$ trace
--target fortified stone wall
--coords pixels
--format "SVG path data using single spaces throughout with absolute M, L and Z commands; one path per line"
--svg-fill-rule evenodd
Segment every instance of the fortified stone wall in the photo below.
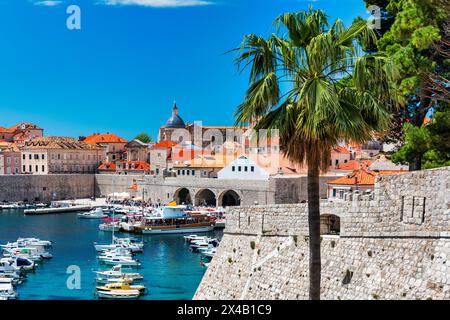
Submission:
M 75 174 L 61 175 L 0 175 L 0 202 L 7 201 L 33 201 L 46 202 L 54 200 L 59 200 L 79 198 L 88 198 L 94 195 L 94 175 L 84 174 L 77 175 Z
M 242 205 L 265 204 L 298 203 L 307 199 L 307 190 L 306 177 L 286 178 L 273 178 L 268 181 L 234 180 L 228 180 L 200 178 L 183 179 L 148 176 L 136 175 L 114 175 L 100 174 L 96 176 L 96 192 L 97 196 L 105 196 L 114 192 L 130 192 L 129 188 L 133 183 L 137 183 L 141 188 L 135 195 L 142 197 L 142 190 L 144 190 L 144 198 L 163 203 L 173 200 L 180 189 L 184 188 L 188 189 L 192 199 L 194 199 L 198 193 L 205 189 L 211 190 L 220 204 L 222 198 L 224 193 L 230 190 L 234 191 L 239 195 Z M 326 182 L 337 177 L 321 177 L 321 197 L 326 197 Z
M 346 202 L 322 202 L 321 214 L 327 215 L 332 214 L 340 216 L 340 236 L 322 235 L 322 286 L 321 291 L 323 299 L 450 299 L 450 213 L 450 167 L 441 169 L 424 171 L 383 177 L 377 181 L 374 194 L 366 196 L 356 196 Z M 289 205 L 250 206 L 232 209 L 228 215 L 224 238 L 195 295 L 195 299 L 308 299 L 308 241 L 307 204 Z

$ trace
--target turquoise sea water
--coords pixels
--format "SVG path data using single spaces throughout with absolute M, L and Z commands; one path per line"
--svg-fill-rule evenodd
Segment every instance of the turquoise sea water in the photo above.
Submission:
M 34 272 L 28 273 L 28 278 L 16 288 L 20 299 L 26 300 L 57 299 L 61 300 L 82 299 L 95 299 L 94 292 L 94 283 L 95 275 L 92 271 L 99 268 L 93 243 L 111 243 L 111 233 L 98 230 L 99 221 L 78 219 L 75 213 L 70 213 L 36 216 L 25 216 L 21 210 L 0 211 L 0 244 L 4 244 L 10 241 L 14 241 L 19 237 L 34 237 L 53 241 L 53 248 L 48 250 L 53 254 L 53 259 L 44 261 Z M 142 282 L 150 292 L 140 298 L 153 300 L 170 299 L 191 299 L 203 276 L 205 270 L 201 265 L 201 254 L 190 252 L 184 241 L 183 235 L 174 235 L 152 236 L 141 236 L 145 242 L 144 252 L 135 257 L 141 261 L 142 265 L 139 269 L 134 269 L 145 277 Z M 81 289 L 68 290 L 66 283 L 69 276 L 66 272 L 70 265 L 79 266 L 81 271 Z M 216 231 L 208 236 L 221 237 L 221 232 Z M 118 234 L 125 237 L 129 234 Z

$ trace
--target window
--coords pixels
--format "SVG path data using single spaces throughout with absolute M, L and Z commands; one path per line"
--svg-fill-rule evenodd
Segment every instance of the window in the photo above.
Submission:
M 195 170 L 191 170 L 192 175 L 194 176 L 195 174 Z
M 333 189 L 333 196 L 335 199 L 337 191 L 336 189 Z
M 246 165 L 244 168 L 245 173 L 246 172 L 248 171 L 248 167 Z
M 61 155 L 59 153 L 57 156 L 58 160 L 62 159 L 61 158 Z
M 254 172 L 255 171 L 255 167 L 253 166 L 251 166 L 251 172 Z
M 45 172 L 45 167 L 46 166 L 42 165 L 42 172 Z
M 33 159 L 32 158 L 32 156 L 33 155 L 29 154 L 29 160 Z
M 337 158 L 335 161 L 335 165 L 338 165 L 339 164 L 339 160 Z
M 39 160 L 39 155 L 37 154 L 35 154 L 34 157 L 35 160 Z
M 45 159 L 45 155 L 43 153 L 41 156 L 42 161 L 43 160 Z
M 26 172 L 26 166 L 24 164 L 22 170 L 23 168 L 23 172 Z
M 35 166 L 36 172 L 38 172 L 38 165 Z
M 189 175 L 190 175 L 190 170 L 186 170 L 186 174 Z
M 185 175 L 185 170 L 182 170 L 182 175 Z
M 241 172 L 242 171 L 242 167 L 240 166 L 238 166 L 238 171 Z
M 180 175 L 180 172 L 182 171 L 178 170 L 177 171 L 177 175 Z
M 32 171 L 32 167 L 33 166 L 29 165 L 29 170 L 30 174 Z M 30 156 L 31 158 L 31 155 Z
M 234 173 L 235 170 L 235 166 L 232 166 L 232 170 Z
M 26 158 L 26 156 L 27 155 L 23 154 L 23 160 L 27 159 Z

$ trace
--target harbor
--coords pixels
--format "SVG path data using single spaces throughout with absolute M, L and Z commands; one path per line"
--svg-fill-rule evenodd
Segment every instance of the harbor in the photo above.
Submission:
M 87 300 L 98 299 L 96 288 L 102 285 L 95 282 L 97 274 L 93 271 L 108 270 L 114 267 L 100 262 L 94 244 L 111 244 L 112 232 L 99 230 L 99 226 L 103 221 L 99 219 L 80 219 L 77 212 L 43 215 L 25 215 L 22 209 L 13 208 L 0 210 L 0 244 L 11 242 L 21 237 L 33 237 L 53 241 L 51 251 L 53 258 L 37 265 L 34 271 L 27 272 L 27 277 L 16 289 L 19 300 L 46 300 L 50 299 L 71 300 Z M 143 278 L 138 284 L 146 287 L 146 293 L 138 298 L 146 300 L 192 299 L 206 269 L 202 253 L 192 251 L 183 234 L 153 235 L 131 235 L 144 243 L 144 250 L 135 257 L 139 260 L 140 266 L 133 271 L 139 273 Z M 71 289 L 67 282 L 71 274 L 67 269 L 71 266 L 79 267 L 80 272 L 80 288 Z M 222 229 L 202 234 L 212 238 L 220 239 L 222 235 Z M 117 233 L 116 236 L 120 238 L 129 237 L 129 234 Z

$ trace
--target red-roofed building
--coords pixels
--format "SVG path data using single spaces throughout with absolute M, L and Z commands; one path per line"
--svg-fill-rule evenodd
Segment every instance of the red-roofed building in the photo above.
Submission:
M 177 144 L 176 142 L 168 140 L 164 140 L 159 142 L 152 146 L 150 150 L 150 154 L 151 174 L 156 175 L 168 175 L 171 170 L 172 170 L 173 166 L 173 158 L 172 160 L 173 153 L 173 149 Z
M 119 174 L 123 174 L 127 175 L 129 174 L 136 175 L 149 174 L 150 172 L 150 164 L 144 161 L 120 161 L 116 163 L 117 167 L 116 172 Z
M 96 146 L 105 149 L 106 157 L 103 161 L 110 162 L 114 162 L 124 160 L 125 146 L 128 141 L 114 134 L 108 133 L 104 134 L 96 133 L 84 138 L 79 139 L 94 146 Z
M 21 123 L 8 128 L 0 126 L 0 140 L 14 143 L 18 146 L 21 147 L 25 145 L 25 142 L 30 141 L 34 138 L 43 136 L 43 129 L 34 124 L 30 123 Z
M 328 199 L 344 199 L 344 194 L 348 192 L 353 192 L 357 191 L 361 193 L 368 191 L 374 191 L 375 179 L 378 175 L 393 174 L 398 174 L 406 172 L 406 171 L 399 170 L 401 171 L 393 170 L 376 171 L 365 168 L 356 170 L 351 173 L 331 181 L 327 182 L 328 188 Z
M 117 167 L 115 163 L 109 162 L 103 162 L 98 168 L 98 173 L 102 174 L 109 174 L 116 173 L 116 171 Z

